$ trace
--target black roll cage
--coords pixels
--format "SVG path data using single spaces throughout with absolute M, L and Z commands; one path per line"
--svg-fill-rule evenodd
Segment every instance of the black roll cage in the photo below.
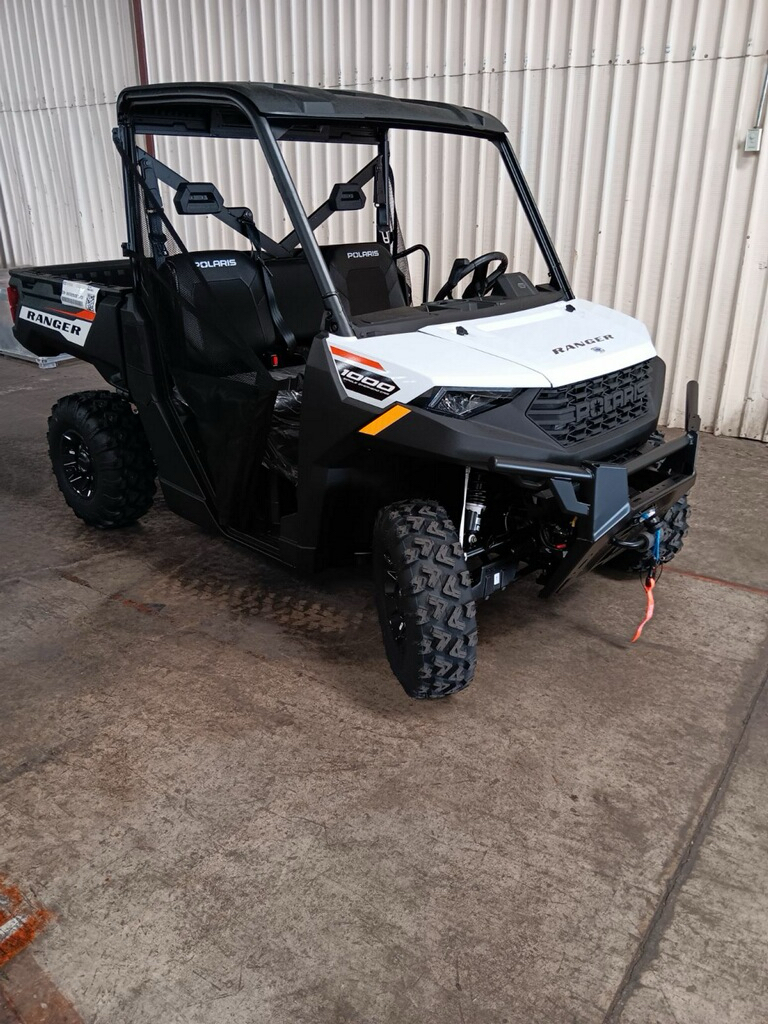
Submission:
M 347 182 L 362 185 L 375 178 L 376 231 L 378 240 L 389 245 L 393 231 L 389 192 L 389 128 L 401 128 L 485 138 L 497 147 L 549 270 L 550 280 L 566 300 L 575 297 L 510 142 L 503 131 L 406 118 L 374 118 L 360 122 L 337 121 L 333 131 L 322 131 L 329 123 L 328 113 L 264 116 L 245 93 L 231 86 L 193 85 L 172 87 L 143 87 L 126 90 L 118 99 L 118 126 L 114 132 L 115 143 L 124 156 L 123 177 L 127 230 L 126 254 L 133 259 L 136 274 L 137 239 L 141 237 L 140 215 L 129 162 L 176 189 L 187 180 L 136 144 L 136 134 L 223 138 L 255 138 L 259 143 L 294 229 L 279 242 L 260 231 L 255 232 L 264 251 L 277 258 L 291 255 L 300 244 L 330 317 L 327 326 L 333 333 L 349 336 L 354 334 L 313 232 L 333 211 L 328 200 L 308 215 L 277 141 L 281 140 L 338 142 L 344 144 L 364 142 L 378 144 L 378 154 Z M 235 230 L 252 239 L 244 223 L 250 216 L 248 208 L 224 208 L 214 216 Z M 236 126 L 227 123 L 222 111 L 230 107 L 243 114 L 250 132 L 241 123 Z M 425 302 L 429 279 L 429 261 L 426 253 L 424 290 Z M 182 116 L 175 118 L 167 113 L 178 107 Z M 412 246 L 397 257 L 425 247 Z M 189 117 L 190 105 L 197 113 Z

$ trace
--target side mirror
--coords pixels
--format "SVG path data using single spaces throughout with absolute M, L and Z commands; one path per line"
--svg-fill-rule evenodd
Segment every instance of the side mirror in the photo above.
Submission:
M 223 209 L 223 199 L 216 187 L 212 183 L 200 182 L 185 182 L 178 187 L 174 197 L 174 205 L 178 213 L 185 215 L 220 214 Z
M 328 201 L 329 205 L 334 212 L 353 210 L 361 210 L 365 207 L 366 198 L 361 186 L 353 183 L 341 183 L 333 186 Z

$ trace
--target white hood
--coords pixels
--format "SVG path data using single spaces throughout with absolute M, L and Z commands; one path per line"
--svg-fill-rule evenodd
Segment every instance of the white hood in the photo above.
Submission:
M 527 311 L 489 318 L 464 321 L 461 325 L 468 333 L 461 338 L 465 346 L 486 354 L 517 362 L 544 376 L 551 386 L 557 387 L 612 372 L 653 357 L 655 353 L 648 331 L 642 323 L 622 313 L 584 300 L 575 300 L 570 303 L 561 302 Z M 456 325 L 425 327 L 419 332 L 444 338 L 456 336 Z
M 434 387 L 521 388 L 556 387 L 603 375 L 654 357 L 656 353 L 645 325 L 629 316 L 584 300 L 573 300 L 508 314 L 425 327 L 415 332 L 364 338 L 342 338 L 331 336 L 327 339 L 338 371 L 362 358 L 361 363 L 395 383 L 396 391 L 386 398 L 372 398 L 371 403 L 382 409 L 394 401 L 407 402 Z M 357 392 L 353 397 L 366 401 L 366 397 Z

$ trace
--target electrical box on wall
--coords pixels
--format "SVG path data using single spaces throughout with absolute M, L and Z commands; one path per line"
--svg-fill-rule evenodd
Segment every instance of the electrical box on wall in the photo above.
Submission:
M 759 152 L 761 147 L 762 128 L 758 127 L 749 128 L 746 134 L 745 147 L 744 146 L 745 152 Z

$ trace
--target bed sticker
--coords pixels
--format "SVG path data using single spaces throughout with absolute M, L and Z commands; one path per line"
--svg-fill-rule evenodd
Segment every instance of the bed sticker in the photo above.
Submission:
M 77 281 L 64 280 L 62 284 L 61 299 L 62 304 L 77 307 L 89 311 L 94 312 L 96 308 L 96 303 L 99 290 L 97 286 Z
M 95 314 L 89 311 L 75 312 L 60 309 L 40 310 L 22 306 L 18 315 L 19 320 L 25 320 L 37 326 L 44 327 L 57 332 L 69 342 L 79 346 L 84 346 L 92 324 Z

